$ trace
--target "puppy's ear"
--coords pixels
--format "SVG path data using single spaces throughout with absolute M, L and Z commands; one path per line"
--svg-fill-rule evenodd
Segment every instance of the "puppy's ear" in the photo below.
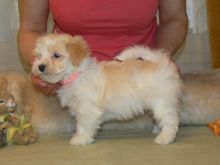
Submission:
M 73 36 L 68 36 L 67 39 L 68 37 L 66 45 L 67 49 L 70 53 L 70 58 L 72 62 L 73 65 L 78 66 L 85 57 L 90 54 L 90 50 L 88 45 L 85 40 L 81 37 L 80 36 L 76 36 L 72 37 Z

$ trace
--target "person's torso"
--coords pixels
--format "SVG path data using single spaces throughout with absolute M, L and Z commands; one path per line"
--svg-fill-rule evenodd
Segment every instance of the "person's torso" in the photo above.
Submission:
M 137 44 L 152 45 L 157 28 L 156 17 L 156 13 L 158 8 L 159 2 L 158 0 L 88 0 L 49 0 L 50 9 L 54 18 L 55 24 L 55 32 L 61 32 L 68 33 L 72 35 L 81 35 L 86 39 L 90 46 L 92 50 L 92 55 L 96 57 L 99 60 L 110 60 L 121 51 L 125 48 L 132 45 Z

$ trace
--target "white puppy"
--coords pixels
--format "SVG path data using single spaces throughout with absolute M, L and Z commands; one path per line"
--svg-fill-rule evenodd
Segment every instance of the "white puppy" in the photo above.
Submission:
M 57 91 L 62 107 L 68 107 L 71 115 L 75 117 L 77 122 L 76 127 L 76 132 L 69 143 L 76 145 L 84 145 L 93 142 L 96 133 L 102 123 L 106 121 L 117 120 L 125 120 L 130 119 L 136 116 L 143 115 L 146 111 L 151 110 L 156 121 L 161 130 L 154 141 L 159 144 L 167 144 L 173 142 L 177 132 L 179 123 L 178 112 L 179 98 L 181 94 L 182 83 L 179 77 L 178 70 L 176 66 L 167 55 L 159 51 L 153 51 L 147 48 L 138 46 L 130 48 L 121 53 L 122 54 L 116 58 L 122 60 L 121 62 L 117 61 L 97 63 L 95 59 L 91 58 L 89 49 L 85 41 L 79 36 L 72 37 L 65 34 L 51 34 L 41 37 L 38 41 L 34 51 L 35 57 L 35 61 L 32 68 L 32 73 L 45 81 L 53 83 L 61 82 L 64 85 Z M 143 60 L 137 59 L 142 58 Z

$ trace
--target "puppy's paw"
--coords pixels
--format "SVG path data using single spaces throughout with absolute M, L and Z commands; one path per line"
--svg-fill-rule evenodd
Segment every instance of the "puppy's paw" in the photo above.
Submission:
M 173 142 L 175 138 L 175 135 L 163 132 L 162 132 L 155 138 L 154 142 L 155 140 L 155 143 L 163 145 L 164 144 L 168 144 Z
M 70 141 L 70 144 L 73 145 L 86 145 L 92 143 L 94 140 L 92 137 L 83 135 L 75 135 L 75 137 L 74 135 Z

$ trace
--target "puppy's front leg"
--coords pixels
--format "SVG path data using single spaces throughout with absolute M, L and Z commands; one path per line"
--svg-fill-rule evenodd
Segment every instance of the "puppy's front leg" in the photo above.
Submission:
M 88 102 L 87 104 L 83 104 L 78 110 L 76 113 L 76 122 L 77 120 L 76 127 L 76 132 L 70 141 L 70 144 L 73 145 L 84 145 L 92 143 L 94 141 L 94 137 L 97 131 L 100 127 L 101 121 L 101 117 L 103 113 L 104 112 L 100 111 L 98 107 L 94 105 L 88 105 Z

